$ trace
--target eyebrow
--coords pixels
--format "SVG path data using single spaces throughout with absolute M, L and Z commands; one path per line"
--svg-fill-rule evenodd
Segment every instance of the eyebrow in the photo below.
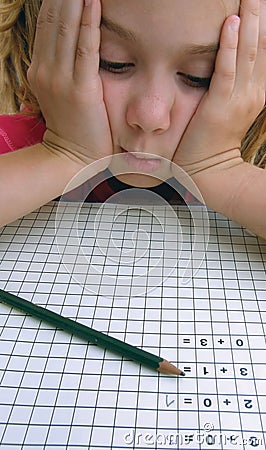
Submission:
M 137 42 L 137 38 L 134 32 L 126 29 L 114 22 L 112 20 L 102 16 L 101 21 L 101 26 L 103 26 L 110 31 L 115 33 L 120 37 L 126 40 Z
M 219 44 L 215 43 L 201 44 L 192 44 L 185 47 L 185 51 L 192 55 L 200 55 L 212 53 L 217 53 L 217 52 L 219 48 Z
M 132 31 L 124 28 L 120 25 L 114 22 L 110 19 L 102 16 L 101 21 L 101 25 L 110 31 L 115 33 L 124 40 L 136 42 L 138 41 L 136 34 Z M 215 42 L 211 43 L 203 44 L 189 44 L 184 47 L 184 52 L 193 55 L 202 55 L 206 54 L 217 53 L 220 45 Z

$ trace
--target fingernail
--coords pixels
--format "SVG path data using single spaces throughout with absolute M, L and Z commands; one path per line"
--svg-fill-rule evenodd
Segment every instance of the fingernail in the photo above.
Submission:
M 239 17 L 235 17 L 230 24 L 231 28 L 234 32 L 238 32 L 240 23 L 240 21 Z
M 90 2 L 90 0 L 85 0 L 85 6 L 89 6 Z

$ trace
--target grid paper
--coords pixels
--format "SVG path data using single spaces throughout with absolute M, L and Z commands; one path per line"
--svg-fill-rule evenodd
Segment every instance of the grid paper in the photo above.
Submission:
M 52 202 L 39 210 L 0 230 L 0 287 L 61 314 L 166 358 L 185 371 L 186 377 L 179 378 L 163 375 L 72 336 L 0 302 L 0 450 L 127 449 L 236 449 L 266 448 L 266 397 L 265 341 L 266 313 L 266 243 L 252 236 L 219 214 L 209 211 L 210 235 L 207 253 L 201 261 L 199 252 L 192 264 L 196 267 L 192 278 L 183 282 L 182 274 L 191 253 L 193 228 L 190 210 L 176 206 L 174 217 L 172 208 L 148 208 L 105 205 L 83 205 L 75 223 L 76 206 L 65 204 L 58 217 L 58 205 Z

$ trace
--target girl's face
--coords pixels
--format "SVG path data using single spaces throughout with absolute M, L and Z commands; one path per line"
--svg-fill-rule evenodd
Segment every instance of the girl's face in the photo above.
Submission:
M 102 0 L 102 13 L 101 68 L 100 72 L 104 89 L 104 96 L 114 143 L 114 154 L 125 153 L 124 163 L 128 170 L 142 171 L 152 174 L 150 176 L 138 175 L 120 175 L 121 180 L 136 186 L 151 186 L 159 183 L 151 176 L 159 169 L 167 171 L 167 164 L 159 159 L 162 157 L 171 162 L 182 136 L 210 82 L 214 67 L 221 29 L 225 19 L 229 15 L 238 13 L 239 1 L 235 0 L 170 0 Z M 153 154 L 148 156 L 141 153 Z

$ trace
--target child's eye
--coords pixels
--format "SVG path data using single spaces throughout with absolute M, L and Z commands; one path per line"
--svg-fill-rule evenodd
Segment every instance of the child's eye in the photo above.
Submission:
M 127 63 L 113 62 L 101 59 L 100 60 L 100 68 L 107 71 L 114 73 L 123 73 L 127 71 L 130 67 L 134 67 L 132 63 Z
M 180 73 L 178 74 L 181 75 L 185 83 L 189 86 L 197 88 L 202 88 L 209 89 L 211 81 L 211 77 L 196 77 L 191 75 Z
M 125 63 L 119 62 L 109 61 L 102 59 L 100 59 L 100 68 L 106 71 L 113 73 L 117 73 L 119 74 L 127 72 L 129 68 L 133 67 L 135 65 L 131 63 Z M 180 73 L 178 74 L 182 76 L 182 77 L 185 83 L 189 86 L 197 88 L 203 88 L 208 89 L 210 85 L 211 79 L 211 77 L 196 77 L 188 74 Z

